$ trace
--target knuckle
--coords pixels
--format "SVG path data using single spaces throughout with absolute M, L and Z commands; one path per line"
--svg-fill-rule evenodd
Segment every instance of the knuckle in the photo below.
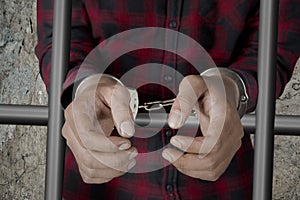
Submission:
M 182 90 L 187 89 L 185 88 L 192 83 L 195 78 L 194 76 L 196 75 L 190 75 L 185 77 L 184 77 L 180 83 L 179 86 L 179 90 Z
M 216 169 L 217 165 L 216 161 L 214 159 L 210 158 L 208 159 L 207 160 L 207 169 L 212 172 Z
M 88 184 L 91 183 L 91 178 L 87 176 L 83 170 L 81 169 L 83 168 L 79 168 L 79 170 L 81 177 L 83 181 L 84 182 Z
M 88 168 L 93 168 L 94 162 L 93 158 L 88 154 L 87 154 L 83 156 L 82 157 L 82 163 Z
M 94 181 L 90 178 L 85 176 L 82 176 L 82 179 L 84 183 L 88 184 L 92 184 L 93 182 Z
M 201 76 L 197 75 L 187 75 L 189 76 L 185 76 L 182 81 L 183 83 L 187 82 L 188 83 L 198 80 L 201 80 L 202 79 Z
M 85 176 L 91 178 L 97 177 L 95 176 L 96 174 L 94 172 L 94 170 L 89 168 L 85 168 L 84 171 Z
M 67 135 L 68 131 L 67 126 L 65 123 L 62 129 L 62 135 L 66 140 L 68 135 L 68 133 Z
M 217 181 L 219 179 L 220 175 L 218 173 L 214 172 L 210 172 L 208 175 L 208 180 L 211 181 Z
M 126 101 L 128 99 L 129 101 L 130 95 L 130 94 L 127 88 L 121 85 L 117 84 L 116 84 L 113 89 L 113 94 L 117 96 L 115 97 L 122 97 L 124 99 L 125 97 Z
M 186 96 L 182 95 L 180 95 L 176 98 L 181 102 L 182 106 L 186 107 L 184 106 L 189 105 L 190 105 L 194 100 L 192 96 L 188 96 L 184 95 Z

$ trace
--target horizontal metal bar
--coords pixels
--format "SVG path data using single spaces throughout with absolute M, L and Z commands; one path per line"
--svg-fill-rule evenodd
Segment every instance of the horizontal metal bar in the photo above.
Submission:
M 300 116 L 284 115 L 275 115 L 274 129 L 275 135 L 289 135 L 300 136 Z M 246 115 L 241 119 L 244 129 L 252 133 L 254 133 L 256 128 L 255 115 L 253 114 L 248 114 L 250 115 Z
M 10 124 L 31 125 L 38 125 L 47 126 L 48 120 L 48 107 L 46 106 L 41 106 L 21 105 L 2 105 L 4 104 L 0 105 L 0 124 Z
M 300 116 L 282 115 L 276 115 L 275 117 L 275 121 L 274 126 L 275 124 L 274 134 L 279 135 L 291 135 L 300 136 Z M 169 126 L 168 125 L 166 121 L 167 117 L 167 114 L 157 114 L 155 113 L 151 114 L 151 119 L 150 119 L 148 114 L 139 113 L 135 121 L 139 126 L 146 126 L 151 123 L 151 127 L 162 127 L 162 126 L 166 128 Z M 256 127 L 255 116 L 254 114 L 246 114 L 241 120 L 242 124 L 245 130 L 254 134 L 255 132 Z M 198 119 L 195 117 L 189 117 L 185 124 L 186 127 L 195 127 L 198 123 Z
M 18 105 L 0 105 L 0 124 L 9 124 L 32 125 L 39 125 L 46 126 L 48 119 L 48 110 L 47 106 L 40 106 Z M 284 115 L 275 115 L 275 135 L 296 135 L 300 136 L 300 116 Z M 255 114 L 247 114 L 241 119 L 244 129 L 252 133 L 256 132 L 255 131 Z M 151 114 L 152 116 L 151 120 L 152 126 L 159 126 L 163 123 L 164 128 L 168 126 L 166 122 L 167 116 L 166 114 Z M 135 120 L 137 124 L 141 126 L 145 126 L 150 123 L 150 119 L 147 114 L 139 114 L 136 120 Z M 198 124 L 197 118 L 191 116 L 187 121 L 185 125 L 190 127 L 195 126 Z

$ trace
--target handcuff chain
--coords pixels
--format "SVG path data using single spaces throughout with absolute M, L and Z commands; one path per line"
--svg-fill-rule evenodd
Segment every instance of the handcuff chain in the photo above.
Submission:
M 142 105 L 141 105 L 138 107 L 139 109 L 142 108 L 148 111 L 151 111 L 158 110 L 164 107 L 170 106 L 174 103 L 175 99 L 175 98 L 173 99 L 158 101 L 147 102 Z

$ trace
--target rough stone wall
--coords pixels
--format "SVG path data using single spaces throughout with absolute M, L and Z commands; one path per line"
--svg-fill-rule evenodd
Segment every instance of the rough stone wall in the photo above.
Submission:
M 291 199 L 295 200 L 300 199 L 300 147 L 299 149 L 300 141 L 300 136 L 275 136 L 274 153 L 273 181 L 273 198 L 277 200 L 282 199 Z M 276 114 L 300 115 L 300 58 L 297 63 L 292 77 L 290 81 L 286 86 L 285 90 L 281 96 L 276 102 Z
M 0 103 L 11 104 L 47 104 L 47 95 L 42 81 L 39 75 L 38 66 L 38 61 L 34 54 L 34 47 L 37 41 L 36 34 L 36 5 L 35 0 L 0 0 L 0 98 Z M 34 200 L 43 199 L 44 193 L 45 168 L 46 158 L 45 154 L 46 150 L 46 127 L 23 126 L 7 125 L 0 125 L 0 199 L 7 200 L 21 200 L 30 199 Z
M 0 0 L 0 103 L 13 104 L 32 104 L 47 105 L 47 96 L 44 85 L 38 73 L 38 62 L 34 54 L 34 47 L 36 44 L 36 0 Z M 46 127 L 4 125 L 0 125 L 0 199 L 15 200 L 21 200 L 30 199 L 34 200 L 43 199 L 44 191 L 44 187 L 46 139 Z M 295 200 L 300 198 L 300 137 L 289 137 L 277 136 L 275 142 L 275 150 L 273 199 L 282 199 Z M 291 114 L 300 115 L 300 61 L 298 67 L 295 71 L 294 75 L 281 98 L 277 102 L 277 114 Z

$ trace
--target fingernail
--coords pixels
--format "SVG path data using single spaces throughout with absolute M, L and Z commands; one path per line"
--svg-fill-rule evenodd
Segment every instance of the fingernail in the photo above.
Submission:
M 134 161 L 130 162 L 130 164 L 129 164 L 127 169 L 129 170 L 135 166 L 136 164 L 136 160 L 132 160 Z
M 120 144 L 118 149 L 121 150 L 125 150 L 130 148 L 131 147 L 130 143 L 126 142 L 121 144 Z
M 136 151 L 132 151 L 134 152 L 131 152 L 129 156 L 129 160 L 131 160 L 137 156 L 138 154 L 138 152 Z
M 173 110 L 170 114 L 169 122 L 169 126 L 172 128 L 178 128 L 180 125 L 182 116 L 181 118 L 181 112 L 178 110 Z
M 173 158 L 172 157 L 169 153 L 165 152 L 162 153 L 163 158 L 169 161 L 169 162 L 173 162 Z
M 176 146 L 176 147 L 181 149 L 183 145 L 181 141 L 176 138 L 172 138 L 171 140 L 171 144 L 175 146 Z
M 126 122 L 122 122 L 120 127 L 122 134 L 128 137 L 132 137 L 134 134 L 134 129 L 133 124 L 129 121 L 124 121 Z

